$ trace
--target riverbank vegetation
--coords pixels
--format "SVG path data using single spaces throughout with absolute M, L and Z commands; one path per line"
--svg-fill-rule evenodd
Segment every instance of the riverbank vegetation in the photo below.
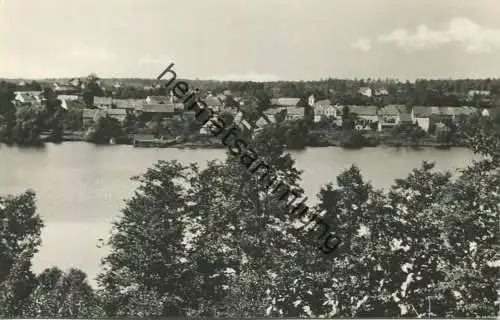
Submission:
M 338 176 L 335 184 L 325 185 L 321 190 L 315 211 L 326 211 L 324 219 L 344 241 L 330 257 L 315 249 L 316 231 L 294 228 L 297 217 L 288 216 L 282 201 L 262 192 L 256 179 L 244 172 L 245 167 L 230 155 L 223 161 L 212 161 L 203 171 L 196 164 L 184 165 L 174 161 L 161 161 L 134 179 L 140 183 L 138 188 L 114 223 L 108 243 L 110 251 L 104 261 L 98 289 L 90 287 L 83 272 L 76 269 L 65 271 L 53 268 L 36 275 L 30 269 L 32 258 L 40 246 L 40 233 L 44 223 L 36 211 L 35 195 L 31 190 L 16 196 L 0 197 L 0 316 L 5 317 L 101 317 L 134 316 L 253 317 L 495 317 L 499 312 L 499 247 L 498 221 L 500 217 L 500 124 L 484 117 L 479 119 L 463 133 L 470 147 L 485 158 L 464 169 L 455 180 L 447 172 L 435 172 L 432 163 L 424 163 L 405 178 L 396 180 L 388 192 L 378 190 L 365 180 L 357 167 L 353 166 Z M 299 186 L 301 173 L 283 147 L 286 143 L 286 134 L 277 134 L 271 126 L 255 136 L 253 142 L 257 153 L 286 174 L 287 184 Z

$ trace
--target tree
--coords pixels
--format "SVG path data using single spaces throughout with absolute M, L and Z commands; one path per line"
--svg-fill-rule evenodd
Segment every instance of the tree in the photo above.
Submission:
M 85 88 L 83 92 L 83 97 L 85 102 L 87 106 L 93 105 L 95 95 L 96 96 L 100 97 L 104 96 L 104 92 L 99 83 L 100 83 L 100 79 L 94 74 L 90 74 L 87 78 L 85 84 Z
M 29 190 L 24 193 L 17 196 L 0 197 L 0 241 L 0 316 L 5 317 L 23 317 L 23 307 L 27 304 L 29 295 L 35 284 L 35 276 L 30 272 L 31 263 L 31 259 L 37 251 L 41 241 L 40 236 L 43 223 L 40 217 L 36 212 L 35 195 L 33 191 Z
M 153 291 L 151 303 L 161 303 L 160 309 L 147 309 L 165 315 L 192 315 L 196 316 L 219 315 L 236 316 L 240 305 L 246 305 L 248 315 L 265 312 L 253 309 L 266 301 L 266 289 L 274 290 L 272 286 L 285 287 L 289 275 L 301 276 L 301 259 L 308 250 L 303 249 L 304 243 L 289 222 L 282 204 L 273 196 L 260 191 L 257 179 L 244 172 L 245 167 L 235 158 L 228 158 L 226 163 L 212 162 L 201 172 L 196 166 L 183 166 L 174 162 L 160 162 L 139 178 L 141 185 L 133 198 L 128 201 L 121 220 L 115 224 L 115 231 L 110 240 L 112 252 L 104 261 L 107 271 L 101 275 L 100 281 L 106 289 L 110 298 L 107 303 L 108 315 L 138 314 L 139 310 L 128 310 L 126 306 L 130 300 Z M 289 182 L 295 186 L 298 174 L 289 155 L 283 155 L 283 141 L 278 141 L 273 134 L 264 129 L 256 138 L 255 146 L 271 163 L 288 172 Z M 251 284 L 260 290 L 250 297 L 244 290 Z M 280 276 L 271 281 L 269 277 L 274 272 Z M 195 237 L 186 238 L 187 231 Z M 246 275 L 251 278 L 241 278 Z
M 101 316 L 101 309 L 99 305 L 99 301 L 91 286 L 87 283 L 86 274 L 77 269 L 71 269 L 66 273 L 55 267 L 44 270 L 37 278 L 37 284 L 30 296 L 30 302 L 26 307 L 24 313 L 24 317 L 97 317 Z
M 0 141 L 5 140 L 12 140 L 12 131 L 15 125 L 16 121 L 16 108 L 12 102 L 14 99 L 14 85 L 6 82 L 1 80 L 0 85 Z
M 98 119 L 94 125 L 90 128 L 86 134 L 86 140 L 95 143 L 103 144 L 109 143 L 110 139 L 120 137 L 124 135 L 120 123 L 116 119 L 106 116 L 107 117 L 102 117 Z
M 488 156 L 489 168 L 479 161 L 453 181 L 449 173 L 434 172 L 432 163 L 425 162 L 403 179 L 398 179 L 388 192 L 377 190 L 364 180 L 359 169 L 354 166 L 339 175 L 336 186 L 328 185 L 319 193 L 320 203 L 309 212 L 322 214 L 322 219 L 334 229 L 329 231 L 343 239 L 334 255 L 325 256 L 319 253 L 309 234 L 317 234 L 318 228 L 296 228 L 299 216 L 292 214 L 276 196 L 262 190 L 262 181 L 247 172 L 240 159 L 229 154 L 227 160 L 210 162 L 203 171 L 195 165 L 183 166 L 176 162 L 160 162 L 139 178 L 140 185 L 133 198 L 128 201 L 110 239 L 111 253 L 104 261 L 105 269 L 99 280 L 105 289 L 107 315 L 183 315 L 198 317 L 235 317 L 243 315 L 298 317 L 371 317 L 490 316 L 498 311 L 496 286 L 499 267 L 492 264 L 499 249 L 495 222 L 500 218 L 499 202 L 500 174 L 495 156 L 498 135 L 477 135 L 478 151 Z M 294 166 L 294 161 L 283 149 L 289 128 L 281 125 L 269 125 L 257 134 L 251 144 L 260 158 L 282 171 L 284 180 L 299 191 L 300 173 Z

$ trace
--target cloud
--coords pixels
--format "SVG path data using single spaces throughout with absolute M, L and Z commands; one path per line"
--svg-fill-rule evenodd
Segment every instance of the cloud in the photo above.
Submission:
M 174 62 L 172 58 L 165 54 L 155 55 L 146 54 L 139 59 L 138 64 L 141 65 L 167 65 L 172 62 Z
M 371 48 L 371 40 L 366 38 L 359 38 L 359 39 L 351 43 L 351 47 L 365 52 L 370 50 Z
M 248 73 L 246 74 L 230 74 L 219 76 L 209 77 L 208 79 L 218 80 L 223 81 L 249 81 L 262 82 L 279 81 L 281 78 L 275 75 L 270 74 Z
M 379 36 L 378 40 L 383 43 L 391 43 L 403 50 L 408 52 L 434 48 L 450 44 L 459 44 L 466 52 L 475 53 L 487 53 L 495 51 L 500 51 L 500 29 L 489 28 L 481 26 L 467 18 L 462 17 L 458 17 L 450 20 L 443 29 L 432 29 L 423 24 L 417 27 L 415 32 L 411 32 L 405 29 L 397 29 L 387 34 Z
M 117 56 L 106 48 L 98 47 L 91 46 L 80 43 L 74 43 L 61 52 L 61 58 L 65 60 L 84 62 L 103 62 L 112 60 Z

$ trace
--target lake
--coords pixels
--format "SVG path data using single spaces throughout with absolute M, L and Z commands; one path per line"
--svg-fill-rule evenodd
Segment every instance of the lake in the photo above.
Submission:
M 106 255 L 106 249 L 97 247 L 99 238 L 107 239 L 112 221 L 119 212 L 125 198 L 131 196 L 137 184 L 129 179 L 134 175 L 140 174 L 157 161 L 176 159 L 183 163 L 197 162 L 203 168 L 208 160 L 225 158 L 225 150 L 218 149 L 134 148 L 126 145 L 98 146 L 82 142 L 69 142 L 61 144 L 49 144 L 40 148 L 30 148 L 0 145 L 0 195 L 20 193 L 30 187 L 37 193 L 37 208 L 46 225 L 42 233 L 42 247 L 34 259 L 33 271 L 38 272 L 52 266 L 63 268 L 78 267 L 87 273 L 91 282 L 100 271 L 100 259 Z M 311 200 L 325 184 L 336 181 L 336 176 L 354 163 L 362 170 L 363 176 L 377 187 L 388 188 L 395 178 L 403 178 L 414 168 L 420 166 L 423 160 L 435 161 L 437 169 L 453 171 L 470 163 L 476 158 L 469 149 L 457 148 L 448 150 L 428 149 L 419 150 L 386 148 L 365 148 L 361 150 L 347 150 L 335 147 L 324 147 L 291 152 L 298 168 L 304 170 L 302 187 L 306 190 L 307 195 Z

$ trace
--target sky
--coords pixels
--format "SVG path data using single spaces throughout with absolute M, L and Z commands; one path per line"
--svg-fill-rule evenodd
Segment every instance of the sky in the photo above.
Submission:
M 0 0 L 0 78 L 33 78 L 78 77 L 94 73 L 101 77 L 131 77 L 154 78 L 172 61 L 178 77 L 194 79 L 273 81 L 278 80 L 318 80 L 328 78 L 394 78 L 412 80 L 416 78 L 477 78 L 498 77 L 500 70 L 500 0 L 226 0 Z

